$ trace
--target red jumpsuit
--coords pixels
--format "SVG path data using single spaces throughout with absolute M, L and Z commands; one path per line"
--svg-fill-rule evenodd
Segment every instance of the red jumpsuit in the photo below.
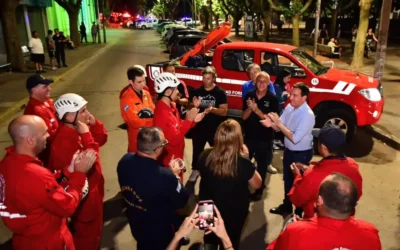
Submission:
M 50 135 L 47 141 L 47 145 L 45 150 L 41 152 L 38 157 L 43 163 L 47 167 L 50 153 L 51 144 L 59 126 L 59 123 L 56 115 L 56 111 L 52 99 L 47 99 L 44 103 L 32 97 L 30 97 L 29 101 L 24 111 L 24 115 L 35 115 L 41 117 L 45 122 L 47 126 L 49 135 Z
M 354 159 L 347 157 L 327 157 L 318 162 L 314 162 L 312 167 L 306 171 L 303 177 L 299 174 L 295 178 L 293 186 L 288 195 L 292 203 L 297 207 L 302 207 L 304 211 L 304 218 L 310 218 L 314 216 L 314 205 L 317 200 L 320 185 L 323 180 L 333 172 L 341 173 L 351 179 L 355 184 L 358 190 L 358 199 L 360 199 L 362 192 L 362 177 L 357 164 Z
M 346 220 L 337 220 L 326 217 L 313 217 L 313 218 L 291 223 L 279 236 L 279 237 L 268 246 L 266 250 L 334 250 L 380 250 L 382 249 L 378 231 L 375 226 L 365 221 L 356 220 L 353 216 Z
M 72 219 L 74 243 L 77 250 L 97 250 L 99 246 L 103 221 L 104 178 L 102 172 L 101 162 L 98 156 L 91 171 L 87 174 L 89 186 L 89 192 L 86 198 L 82 201 L 82 205 L 77 210 Z M 102 123 L 96 120 L 96 124 L 90 127 L 90 132 L 81 135 L 73 128 L 61 124 L 52 144 L 49 167 L 51 169 L 58 170 L 63 168 L 69 164 L 74 154 L 77 150 L 94 149 L 99 155 L 99 148 L 107 142 L 107 133 Z
M 56 178 L 60 177 L 53 174 L 47 169 L 43 167 L 42 162 L 36 158 L 14 152 L 14 147 L 7 148 L 7 154 L 0 163 L 0 214 L 5 224 L 13 233 L 13 240 L 12 238 L 13 249 L 20 250 L 66 250 L 75 250 L 74 246 L 72 236 L 68 229 L 66 221 L 74 212 L 78 206 L 82 195 L 82 189 L 84 186 L 86 177 L 85 173 L 75 172 L 69 175 L 68 187 L 66 190 L 56 182 Z
M 188 120 L 182 120 L 174 102 L 171 102 L 171 108 L 166 103 L 162 101 L 158 101 L 156 105 L 154 116 L 154 126 L 160 127 L 163 131 L 165 136 L 169 143 L 165 146 L 164 153 L 160 157 L 159 161 L 167 168 L 172 157 L 184 159 L 185 135 L 196 123 L 192 122 Z M 183 173 L 181 173 L 181 180 L 183 183 Z
M 153 126 L 153 118 L 143 118 L 143 119 L 138 116 L 139 111 L 144 108 L 149 108 L 154 112 L 155 105 L 152 100 L 151 96 L 149 92 L 145 90 L 142 91 L 142 97 L 139 96 L 129 84 L 121 91 L 120 96 L 120 109 L 121 115 L 127 125 L 128 137 L 128 152 L 137 152 L 137 136 L 141 127 L 149 127 Z

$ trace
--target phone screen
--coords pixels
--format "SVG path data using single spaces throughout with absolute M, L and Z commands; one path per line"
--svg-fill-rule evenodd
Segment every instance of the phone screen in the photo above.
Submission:
M 200 202 L 198 208 L 198 214 L 199 218 L 198 227 L 203 230 L 208 228 L 210 226 L 214 226 L 214 207 L 212 202 L 209 203 L 205 202 Z

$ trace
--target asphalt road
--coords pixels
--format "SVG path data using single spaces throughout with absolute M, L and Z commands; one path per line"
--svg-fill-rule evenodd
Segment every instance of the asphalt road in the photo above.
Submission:
M 106 184 L 104 229 L 101 244 L 101 249 L 113 249 L 128 250 L 136 249 L 129 227 L 123 213 L 123 204 L 118 196 L 119 189 L 116 172 L 116 167 L 119 160 L 127 150 L 127 140 L 126 131 L 119 127 L 123 122 L 119 110 L 119 92 L 127 84 L 126 69 L 135 64 L 143 65 L 168 59 L 168 55 L 163 53 L 164 48 L 154 30 L 111 30 L 108 34 L 108 40 L 110 44 L 104 52 L 92 58 L 81 67 L 72 71 L 65 76 L 62 83 L 57 85 L 51 94 L 55 98 L 64 93 L 73 92 L 81 95 L 87 99 L 89 111 L 99 119 L 104 122 L 109 134 L 109 139 L 106 145 L 101 148 L 101 156 Z M 399 210 L 399 198 L 400 188 L 398 184 L 400 179 L 399 158 L 396 151 L 383 143 L 374 139 L 361 128 L 347 151 L 348 155 L 354 157 L 359 164 L 364 180 L 363 195 L 357 208 L 356 217 L 370 222 L 378 227 L 384 249 L 400 249 Z M 281 154 L 276 152 L 273 165 L 278 168 L 279 173 L 268 177 L 268 185 L 263 201 L 251 204 L 248 220 L 242 235 L 242 250 L 261 250 L 279 234 L 284 221 L 280 216 L 272 215 L 268 212 L 270 208 L 280 204 L 283 194 Z M 6 123 L 2 123 L 0 129 L 0 149 L 10 145 L 10 140 L 6 133 Z M 191 151 L 191 141 L 187 139 L 185 153 L 186 165 L 190 167 Z M 196 231 L 191 236 L 192 242 L 201 240 L 201 232 Z

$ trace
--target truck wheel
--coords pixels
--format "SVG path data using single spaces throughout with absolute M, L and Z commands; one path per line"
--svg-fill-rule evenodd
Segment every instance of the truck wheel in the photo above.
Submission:
M 339 126 L 344 132 L 346 134 L 346 138 L 348 142 L 352 139 L 356 132 L 357 126 L 356 121 L 352 114 L 349 112 L 345 110 L 334 109 L 332 110 L 321 110 L 323 111 L 316 115 L 316 123 L 315 127 L 320 128 L 321 128 L 326 124 L 331 124 Z M 318 142 L 317 138 L 314 138 L 314 147 L 315 153 L 318 153 L 316 149 L 317 149 L 317 142 Z
M 145 30 L 146 28 L 146 26 L 144 25 L 140 27 L 142 28 L 140 29 Z

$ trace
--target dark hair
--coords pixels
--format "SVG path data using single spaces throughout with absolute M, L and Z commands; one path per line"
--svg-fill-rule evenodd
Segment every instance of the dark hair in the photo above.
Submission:
M 137 147 L 138 151 L 148 154 L 152 154 L 156 148 L 162 144 L 160 135 L 161 129 L 157 127 L 144 127 L 140 129 L 140 130 L 137 137 Z
M 175 65 L 173 63 L 169 62 L 168 63 L 164 63 L 163 66 L 163 71 L 166 71 L 167 68 L 172 66 L 175 67 Z
M 291 73 L 289 70 L 285 69 L 282 70 L 278 73 L 277 78 L 276 78 L 274 83 L 277 84 L 279 84 L 283 89 L 285 88 L 285 84 L 283 80 L 288 76 L 292 74 Z
M 141 76 L 143 76 L 145 73 L 140 69 L 136 67 L 129 67 L 127 71 L 127 76 L 129 81 L 130 80 L 134 81 L 136 77 Z
M 48 30 L 48 35 L 52 34 L 54 32 L 52 30 Z
M 305 83 L 299 82 L 300 83 L 296 83 L 293 87 L 294 88 L 300 89 L 301 93 L 302 98 L 303 96 L 307 96 L 307 100 L 308 99 L 309 93 L 310 92 L 308 87 Z
M 323 199 L 324 205 L 329 209 L 339 214 L 345 215 L 353 213 L 357 203 L 358 197 L 358 191 L 356 186 L 352 180 L 345 176 L 341 174 L 337 173 L 333 173 L 328 176 L 332 177 L 322 182 L 319 189 L 319 194 Z
M 57 29 L 54 29 L 54 32 L 59 31 L 58 27 Z
M 31 32 L 32 36 L 34 36 L 34 34 L 38 31 L 35 30 Z

